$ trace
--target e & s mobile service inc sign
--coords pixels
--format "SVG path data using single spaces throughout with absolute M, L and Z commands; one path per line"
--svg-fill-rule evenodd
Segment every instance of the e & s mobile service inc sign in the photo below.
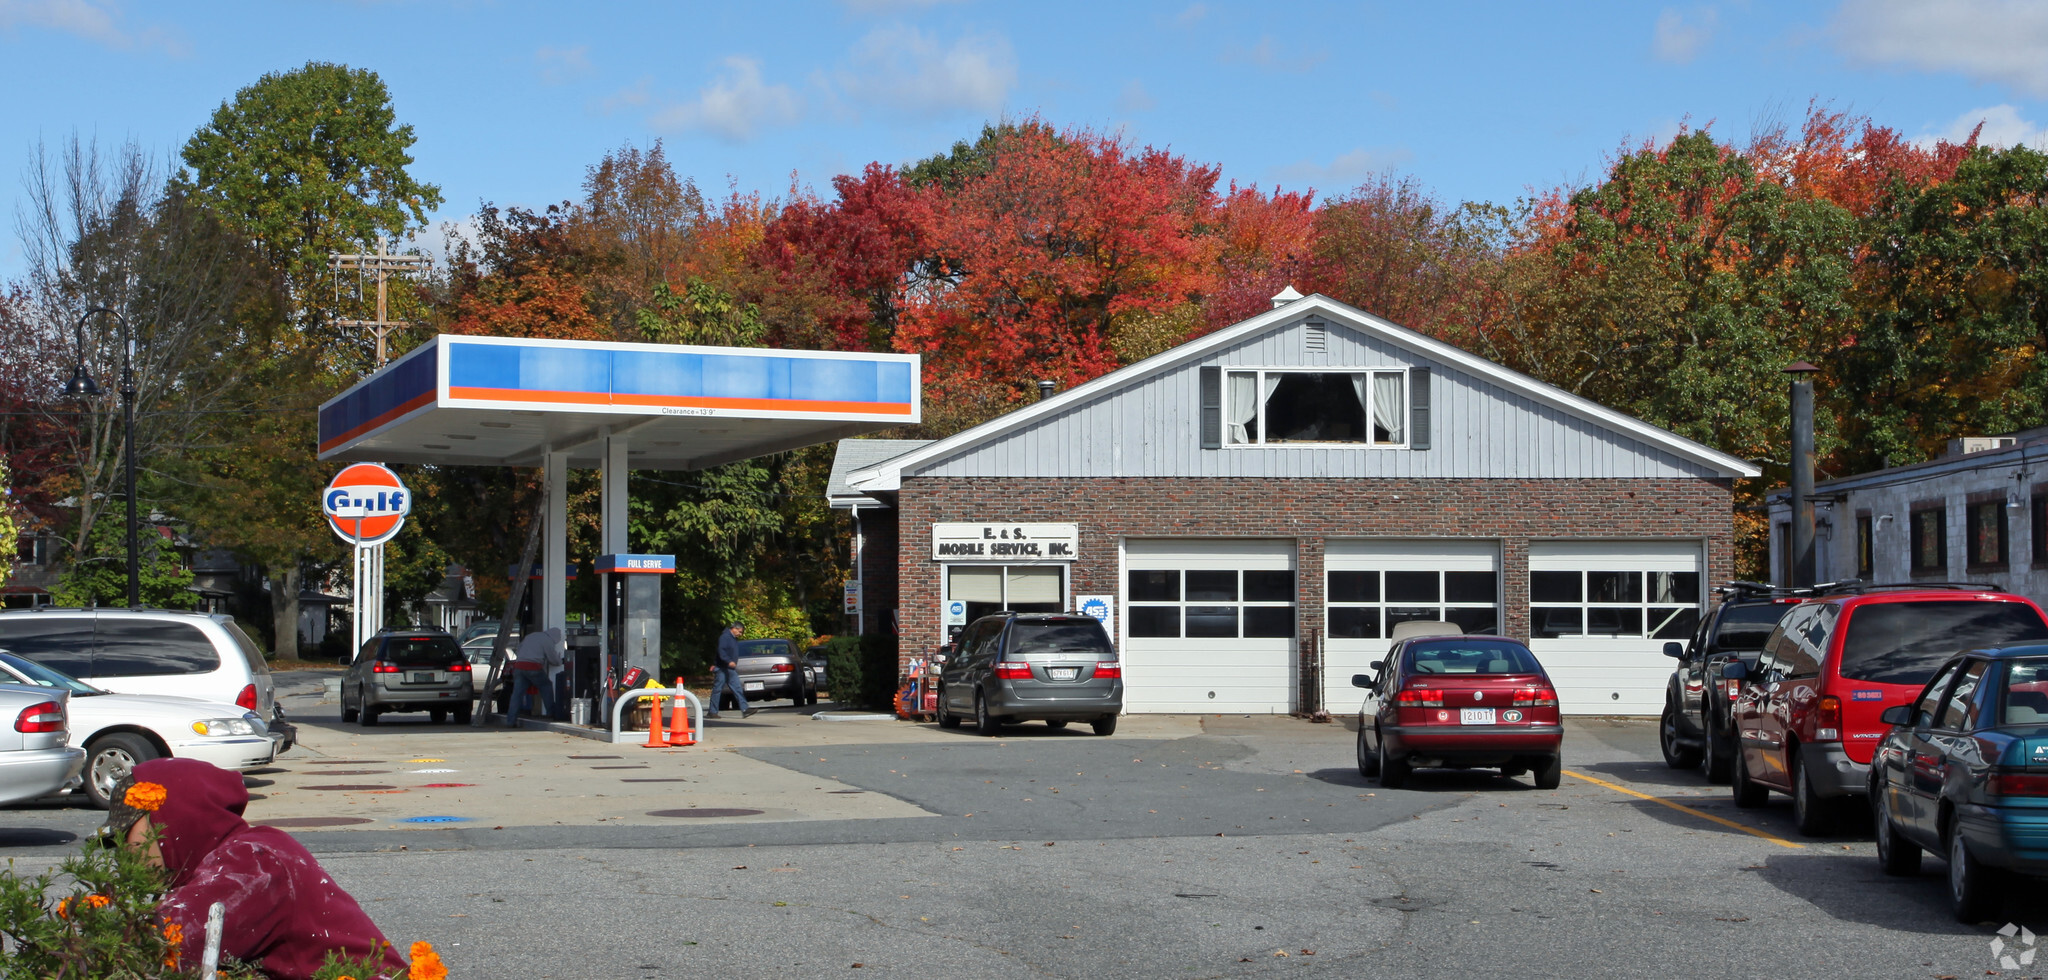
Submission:
M 962 523 L 934 523 L 933 528 L 933 559 L 943 561 L 1074 561 L 1078 551 L 1078 525 L 1065 523 L 1001 524 Z

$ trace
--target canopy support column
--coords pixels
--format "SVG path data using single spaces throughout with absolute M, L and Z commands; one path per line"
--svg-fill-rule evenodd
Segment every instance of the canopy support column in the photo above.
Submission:
M 612 434 L 608 432 L 603 439 L 603 459 L 601 469 L 601 516 L 602 554 L 625 554 L 631 551 L 628 542 L 628 438 L 623 434 Z
M 569 560 L 567 553 L 567 485 L 569 473 L 569 454 L 549 451 L 544 458 L 544 477 L 546 505 L 543 539 L 542 576 L 543 589 L 542 604 L 536 618 L 541 628 L 566 627 L 566 571 Z

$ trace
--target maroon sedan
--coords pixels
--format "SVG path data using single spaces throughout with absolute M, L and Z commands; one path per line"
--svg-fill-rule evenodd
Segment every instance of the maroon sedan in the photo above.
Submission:
M 1360 712 L 1357 749 L 1359 772 L 1389 788 L 1403 786 L 1414 767 L 1498 768 L 1509 777 L 1533 771 L 1538 789 L 1554 789 L 1560 784 L 1562 731 L 1556 689 L 1528 647 L 1513 639 L 1491 636 L 1430 636 L 1396 641 L 1385 660 L 1373 662 L 1374 675 L 1353 675 L 1352 684 L 1369 692 Z

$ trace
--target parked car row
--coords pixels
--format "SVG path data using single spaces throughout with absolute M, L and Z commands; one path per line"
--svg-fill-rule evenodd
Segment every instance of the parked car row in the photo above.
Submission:
M 1922 851 L 1932 850 L 1948 859 L 1952 902 L 1959 918 L 1975 922 L 2002 891 L 2006 872 L 2048 873 L 2048 616 L 2029 599 L 1971 584 L 1847 585 L 1792 592 L 1735 582 L 1687 647 L 1668 643 L 1665 653 L 1681 660 L 1669 687 L 1660 733 L 1666 763 L 1675 768 L 1700 767 L 1709 780 L 1728 779 L 1737 807 L 1758 808 L 1776 791 L 1791 796 L 1797 830 L 1812 837 L 1834 833 L 1852 809 L 1870 811 L 1884 870 L 1893 874 L 1916 874 Z M 1760 646 L 1749 650 L 1756 622 L 1776 619 Z

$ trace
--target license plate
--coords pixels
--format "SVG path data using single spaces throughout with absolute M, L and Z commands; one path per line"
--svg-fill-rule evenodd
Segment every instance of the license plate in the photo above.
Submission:
M 1490 708 L 1465 708 L 1460 710 L 1460 724 L 1467 725 L 1490 725 L 1495 724 L 1496 709 Z
M 410 682 L 418 684 L 432 683 L 436 682 L 436 676 L 432 673 L 414 673 L 410 675 Z
M 1063 668 L 1056 667 L 1054 668 L 1048 668 L 1048 673 L 1052 680 L 1072 680 L 1076 678 L 1078 674 L 1078 668 L 1069 667 Z
M 745 682 L 743 686 L 745 691 L 760 691 L 764 689 L 764 682 Z

